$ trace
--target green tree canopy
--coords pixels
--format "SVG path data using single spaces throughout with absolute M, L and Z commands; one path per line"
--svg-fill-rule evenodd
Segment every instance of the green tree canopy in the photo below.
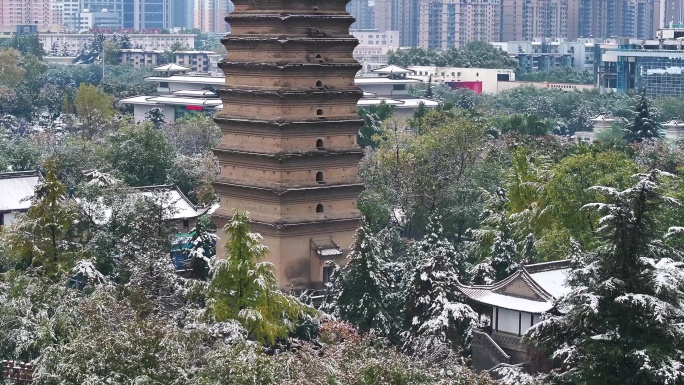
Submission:
M 239 320 L 245 329 L 258 341 L 264 344 L 272 344 L 278 339 L 286 338 L 297 320 L 308 313 L 313 313 L 313 309 L 299 303 L 295 298 L 281 292 L 278 288 L 272 263 L 260 261 L 268 254 L 268 249 L 260 243 L 261 235 L 249 232 L 249 214 L 235 210 L 231 221 L 225 226 L 225 233 L 230 237 L 225 245 L 226 259 L 218 261 L 215 272 L 210 284 L 209 295 L 215 301 L 210 312 L 216 321 L 221 322 L 231 319 Z
M 560 314 L 552 316 L 534 326 L 528 334 L 527 340 L 549 354 L 558 370 L 558 380 L 584 384 L 678 384 L 684 382 L 684 375 L 681 369 L 684 336 L 681 332 L 681 325 L 684 318 L 681 302 L 684 297 L 684 264 L 681 250 L 668 246 L 668 238 L 682 234 L 682 227 L 673 228 L 664 237 L 660 232 L 658 220 L 664 208 L 676 202 L 664 195 L 660 180 L 668 175 L 656 170 L 646 174 L 638 175 L 639 180 L 632 187 L 622 191 L 608 186 L 592 187 L 593 192 L 604 195 L 606 203 L 590 203 L 582 209 L 596 211 L 601 215 L 596 235 L 599 246 L 594 252 L 587 252 L 576 246 L 571 256 L 572 268 L 569 278 L 570 291 L 557 302 L 556 307 L 563 310 Z
M 91 140 L 99 133 L 105 130 L 115 112 L 111 97 L 93 85 L 91 84 L 81 84 L 74 99 L 76 114 L 81 126 L 80 130 L 84 138 Z
M 473 41 L 468 44 L 465 48 L 461 49 L 452 48 L 444 51 L 424 50 L 426 49 L 413 47 L 408 49 L 402 49 L 390 52 L 388 56 L 388 63 L 394 65 L 405 67 L 412 66 L 430 66 L 449 67 L 472 68 L 517 68 L 517 60 L 510 57 L 507 53 L 487 42 Z
M 170 170 L 173 164 L 176 152 L 161 132 L 155 129 L 149 124 L 141 124 L 132 126 L 125 126 L 116 133 L 108 136 L 105 157 L 113 169 L 113 173 L 122 179 L 130 186 L 146 186 L 163 184 L 167 182 Z
M 15 229 L 9 233 L 9 251 L 17 260 L 17 265 L 25 268 L 31 266 L 40 268 L 41 273 L 47 277 L 54 278 L 61 274 L 67 273 L 80 257 L 82 248 L 74 241 L 78 239 L 77 213 L 74 203 L 68 198 L 67 187 L 58 180 L 57 173 L 57 165 L 52 161 L 48 161 L 45 165 L 46 171 L 44 177 L 37 187 L 34 195 L 31 199 L 31 205 L 27 213 L 21 216 Z

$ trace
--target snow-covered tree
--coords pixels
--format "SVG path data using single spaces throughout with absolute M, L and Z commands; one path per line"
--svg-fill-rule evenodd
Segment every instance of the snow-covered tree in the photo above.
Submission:
M 666 238 L 682 233 L 681 228 L 672 228 L 664 238 L 659 234 L 659 219 L 665 206 L 678 203 L 662 193 L 661 180 L 669 175 L 656 170 L 646 174 L 637 175 L 638 181 L 634 186 L 623 191 L 608 187 L 593 187 L 593 191 L 604 194 L 608 203 L 595 203 L 587 205 L 584 209 L 595 210 L 602 214 L 596 236 L 601 244 L 594 252 L 584 252 L 576 245 L 572 257 L 572 270 L 569 277 L 570 292 L 558 301 L 556 307 L 562 313 L 550 317 L 533 327 L 527 337 L 531 343 L 549 352 L 558 369 L 560 379 L 568 383 L 597 384 L 684 384 L 684 302 L 684 256 L 681 250 L 667 246 Z
M 9 235 L 8 244 L 8 250 L 18 261 L 19 266 L 27 267 L 31 266 L 39 268 L 43 275 L 50 277 L 54 277 L 61 273 L 68 273 L 80 257 L 81 249 L 80 245 L 74 241 L 78 238 L 78 224 L 75 206 L 68 198 L 67 187 L 57 178 L 57 165 L 52 161 L 48 161 L 45 165 L 46 171 L 44 176 L 36 187 L 34 195 L 31 199 L 31 205 L 27 213 L 19 216 L 18 224 Z
M 512 226 L 507 214 L 507 209 L 509 201 L 506 189 L 499 188 L 494 192 L 486 197 L 487 207 L 480 216 L 482 227 L 472 231 L 476 241 L 470 247 L 480 260 L 471 269 L 470 274 L 472 282 L 476 284 L 486 284 L 506 278 L 518 268 L 520 259 L 513 236 Z
M 404 347 L 409 352 L 424 355 L 440 346 L 446 347 L 450 350 L 459 350 L 469 347 L 470 332 L 478 315 L 467 305 L 460 302 L 457 297 L 458 279 L 463 273 L 465 262 L 463 257 L 444 236 L 440 215 L 435 215 L 430 218 L 425 237 L 415 246 L 412 259 L 416 262 L 417 266 L 413 271 L 406 287 L 405 317 L 408 330 Z
M 323 300 L 319 310 L 335 317 L 340 317 L 338 304 L 344 278 L 342 267 L 338 264 L 332 261 L 328 261 L 327 264 L 332 270 L 329 281 L 325 285 L 325 292 Z
M 56 385 L 79 384 L 107 384 L 111 385 L 146 384 L 191 384 L 193 376 L 205 355 L 205 343 L 214 341 L 205 329 L 183 330 L 163 316 L 148 315 L 129 305 L 128 300 L 122 298 L 115 288 L 101 288 L 91 295 L 75 303 L 74 318 L 80 320 L 77 332 L 71 338 L 58 341 L 46 347 L 35 361 L 36 366 L 35 383 Z
M 631 120 L 627 121 L 623 130 L 625 134 L 625 139 L 631 142 L 640 142 L 646 139 L 656 139 L 661 137 L 662 125 L 660 124 L 658 114 L 650 104 L 644 90 L 638 98 L 632 112 L 633 116 Z
M 273 265 L 268 262 L 259 262 L 268 252 L 267 247 L 261 244 L 261 235 L 249 231 L 249 214 L 235 210 L 231 221 L 227 224 L 224 231 L 230 237 L 225 246 L 227 258 L 218 261 L 210 284 L 209 293 L 213 303 L 210 310 L 215 321 L 222 322 L 228 320 L 238 320 L 248 332 L 258 341 L 265 344 L 272 344 L 278 339 L 284 339 L 295 326 L 294 322 L 308 313 L 313 313 L 313 309 L 300 303 L 292 296 L 282 293 L 278 288 Z
M 80 260 L 76 265 L 71 272 L 70 286 L 75 288 L 82 289 L 88 286 L 94 287 L 105 283 L 105 278 L 96 268 L 92 261 L 84 260 Z
M 165 118 L 164 113 L 162 108 L 155 107 L 149 110 L 145 114 L 145 120 L 151 122 L 154 128 L 158 130 L 162 128 L 165 123 Z
M 541 262 L 536 246 L 536 239 L 532 233 L 531 233 L 525 238 L 521 254 L 522 259 L 522 263 L 529 264 Z
M 504 223 L 502 227 L 495 237 L 491 250 L 490 259 L 491 257 L 491 265 L 495 273 L 495 282 L 506 278 L 518 269 L 520 259 L 516 249 L 515 243 L 511 236 L 510 228 L 507 223 Z
M 202 280 L 208 280 L 210 276 L 210 272 L 212 268 L 212 260 L 216 255 L 216 245 L 218 238 L 214 231 L 210 229 L 211 222 L 208 217 L 204 216 L 198 219 L 195 227 L 191 231 L 192 237 L 189 242 L 191 246 L 189 249 L 184 249 L 184 253 L 187 253 L 187 259 L 192 272 L 191 277 Z
M 340 317 L 354 325 L 362 332 L 368 332 L 372 331 L 380 335 L 387 336 L 390 332 L 392 315 L 388 313 L 389 307 L 387 301 L 390 291 L 390 284 L 386 269 L 386 264 L 390 258 L 390 253 L 383 243 L 371 230 L 365 220 L 357 232 L 346 269 L 337 302 Z

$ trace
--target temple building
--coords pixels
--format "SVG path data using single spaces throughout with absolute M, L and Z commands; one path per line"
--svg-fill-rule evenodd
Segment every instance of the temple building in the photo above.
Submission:
M 500 364 L 529 364 L 535 359 L 521 342 L 522 338 L 531 327 L 540 322 L 543 313 L 559 311 L 554 306 L 554 301 L 570 291 L 566 281 L 570 270 L 569 260 L 523 266 L 508 278 L 491 285 L 468 286 L 462 285 L 458 288 L 470 304 L 483 315 L 488 317 L 491 322 L 488 327 L 473 331 L 472 347 L 473 367 L 478 371 L 491 369 Z
M 275 265 L 279 286 L 283 289 L 321 286 L 330 273 L 329 260 L 342 261 L 348 253 L 361 218 L 356 201 L 363 188 L 357 169 L 363 154 L 356 142 L 356 135 L 363 122 L 356 113 L 357 103 L 364 93 L 354 84 L 355 74 L 361 67 L 353 57 L 353 51 L 359 41 L 348 33 L 354 18 L 344 9 L 349 0 L 234 0 L 235 11 L 226 17 L 233 32 L 222 40 L 227 50 L 227 59 L 219 64 L 225 75 L 225 87 L 218 92 L 224 107 L 215 119 L 222 131 L 222 141 L 214 151 L 219 160 L 221 172 L 215 183 L 221 206 L 212 217 L 219 227 L 230 221 L 234 209 L 251 213 L 251 230 L 260 233 L 269 249 L 268 260 Z

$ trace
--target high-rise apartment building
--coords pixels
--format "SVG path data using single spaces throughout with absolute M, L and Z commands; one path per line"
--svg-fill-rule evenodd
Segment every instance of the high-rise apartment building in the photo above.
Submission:
M 77 31 L 79 22 L 79 15 L 81 8 L 80 4 L 81 0 L 52 0 L 51 6 L 52 8 L 52 20 L 55 25 L 66 26 L 71 32 Z
M 500 41 L 524 41 L 539 38 L 553 38 L 574 39 L 578 37 L 579 0 L 500 0 L 501 19 L 500 26 Z
M 374 4 L 372 0 L 351 0 L 347 6 L 347 11 L 357 20 L 352 25 L 350 29 L 353 30 L 359 30 L 374 29 Z
M 53 11 L 50 0 L 0 0 L 0 26 L 36 25 L 42 27 L 47 27 L 53 24 Z
M 123 27 L 137 30 L 154 29 L 158 30 L 167 29 L 175 27 L 174 22 L 175 8 L 178 3 L 174 0 L 123 0 Z M 178 11 L 182 12 L 185 7 Z
M 592 37 L 601 38 L 616 37 L 649 38 L 654 37 L 664 18 L 661 11 L 662 2 L 658 0 L 579 0 L 579 36 L 584 37 Z
M 357 171 L 363 152 L 356 142 L 357 133 L 363 122 L 355 111 L 363 92 L 354 84 L 355 74 L 361 67 L 352 54 L 358 41 L 348 33 L 353 19 L 346 11 L 347 0 L 271 0 L 267 1 L 235 0 L 235 11 L 227 17 L 233 32 L 224 39 L 228 55 L 221 65 L 225 75 L 225 88 L 219 92 L 223 102 L 223 109 L 215 119 L 222 132 L 222 140 L 214 151 L 219 160 L 220 174 L 214 184 L 221 206 L 212 217 L 219 227 L 230 221 L 235 209 L 251 213 L 250 229 L 263 235 L 263 242 L 269 249 L 266 259 L 274 264 L 280 288 L 316 286 L 321 287 L 332 271 L 327 261 L 344 262 L 362 217 L 356 203 L 363 187 Z
M 400 43 L 402 47 L 418 46 L 419 6 L 419 0 L 375 0 L 374 7 L 374 19 L 375 29 L 382 31 L 400 31 Z
M 499 40 L 500 14 L 500 8 L 498 3 L 487 0 L 473 0 L 465 2 L 460 0 L 419 0 L 419 46 L 426 49 L 444 49 L 464 47 L 470 41 L 495 41 Z
M 232 11 L 233 5 L 231 1 L 227 0 L 196 0 L 194 11 L 194 22 L 193 26 L 205 32 L 210 32 L 221 33 L 229 31 L 229 24 L 225 22 L 225 17 Z
M 78 30 L 88 30 L 86 27 L 91 26 L 99 28 L 108 28 L 115 29 L 123 27 L 124 0 L 80 0 L 79 18 L 80 20 Z M 101 15 L 99 18 L 107 21 L 104 23 L 96 23 L 94 19 L 98 18 L 97 15 Z
M 660 27 L 665 28 L 673 24 L 677 24 L 684 23 L 684 0 L 660 0 Z
M 174 4 L 173 11 L 173 28 L 193 28 L 194 22 L 194 14 L 195 0 L 173 0 Z

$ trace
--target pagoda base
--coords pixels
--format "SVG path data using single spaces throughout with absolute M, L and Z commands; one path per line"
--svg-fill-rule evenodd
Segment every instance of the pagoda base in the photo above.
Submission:
M 341 265 L 346 265 L 348 255 L 354 242 L 354 237 L 361 223 L 361 214 L 356 218 L 350 218 L 342 220 L 325 220 L 309 223 L 276 226 L 272 224 L 255 222 L 250 223 L 250 230 L 263 236 L 262 244 L 268 247 L 269 251 L 265 259 L 274 265 L 279 288 L 284 291 L 289 291 L 293 288 L 297 291 L 309 288 L 321 290 L 324 286 L 324 274 L 329 274 L 330 270 L 325 268 L 329 260 Z M 219 238 L 217 246 L 217 254 L 219 258 L 225 258 L 225 250 L 223 246 L 228 239 L 222 230 L 231 218 L 215 214 L 212 219 L 217 224 Z

